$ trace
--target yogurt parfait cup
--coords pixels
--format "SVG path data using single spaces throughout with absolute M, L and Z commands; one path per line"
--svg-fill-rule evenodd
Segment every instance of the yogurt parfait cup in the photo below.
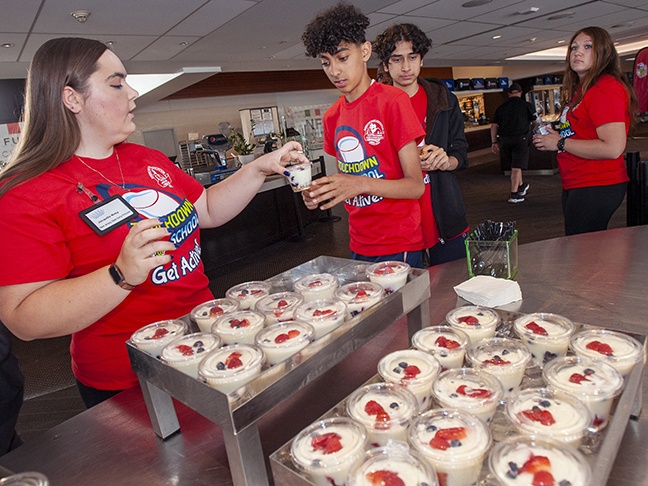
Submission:
M 471 414 L 459 410 L 447 409 L 436 409 L 424 413 L 414 421 L 410 428 L 409 435 L 409 440 L 412 445 L 431 465 L 437 473 L 439 484 L 447 486 L 470 486 L 476 483 L 481 472 L 483 460 L 491 444 L 491 433 L 485 423 Z
M 13 474 L 0 479 L 0 486 L 49 486 L 50 484 L 49 479 L 42 473 L 34 471 L 26 471 Z
M 310 164 L 296 164 L 284 167 L 284 174 L 287 178 L 294 192 L 300 192 L 308 188 L 312 183 L 312 172 Z
M 290 321 L 283 323 L 276 323 L 265 328 L 256 335 L 255 344 L 263 351 L 266 361 L 269 365 L 274 365 L 284 360 L 297 353 L 314 340 L 314 330 L 312 326 L 306 323 L 298 321 Z
M 489 455 L 488 464 L 490 472 L 502 486 L 524 486 L 536 484 L 546 484 L 578 486 L 590 486 L 592 480 L 590 467 L 581 453 L 573 447 L 565 443 L 545 437 L 522 435 L 515 435 L 505 439 L 494 446 Z
M 302 295 L 306 302 L 317 300 L 330 299 L 334 298 L 335 291 L 339 285 L 338 277 L 328 273 L 322 273 L 320 274 L 312 274 L 297 280 L 294 285 L 294 291 Z
M 515 320 L 514 325 L 514 329 L 516 333 L 528 348 L 532 355 L 532 359 L 535 364 L 542 367 L 554 358 L 565 356 L 567 352 L 570 338 L 575 331 L 575 327 L 571 320 L 559 315 L 548 313 L 535 313 L 522 316 Z
M 428 409 L 430 405 L 431 391 L 432 382 L 439 373 L 441 368 L 439 362 L 431 355 L 422 351 L 413 349 L 406 349 L 392 352 L 381 359 L 378 364 L 378 372 L 384 381 L 391 383 L 396 383 L 405 386 L 416 398 L 418 403 L 419 411 L 423 411 Z
M 529 388 L 515 394 L 507 401 L 505 412 L 519 434 L 548 436 L 576 447 L 580 445 L 581 441 L 592 421 L 589 410 L 585 404 L 578 399 L 559 390 L 544 388 Z
M 176 319 L 170 320 L 159 321 L 145 326 L 136 331 L 131 335 L 130 340 L 137 348 L 157 358 L 158 358 L 163 348 L 169 343 L 182 336 L 187 332 L 188 328 L 187 324 L 181 320 Z
M 488 372 L 498 378 L 503 387 L 505 397 L 519 389 L 525 373 L 527 366 L 531 359 L 531 354 L 525 345 L 521 341 L 505 338 L 488 338 L 470 346 L 467 352 L 467 359 L 472 368 L 480 369 Z
M 161 353 L 161 360 L 176 369 L 195 378 L 198 378 L 198 370 L 199 364 L 209 352 L 220 347 L 222 343 L 221 338 L 211 333 L 204 333 L 200 332 L 186 335 L 179 338 L 165 346 Z
M 247 309 L 233 312 L 222 316 L 215 321 L 211 328 L 211 332 L 220 336 L 224 345 L 241 344 L 255 344 L 255 337 L 257 333 L 263 329 L 265 322 L 265 317 L 262 313 Z
M 297 466 L 306 473 L 316 486 L 344 485 L 348 473 L 352 465 L 363 456 L 366 444 L 366 432 L 362 425 L 347 417 L 335 417 L 316 422 L 300 432 L 293 441 L 291 447 L 291 455 Z
M 446 316 L 446 322 L 453 328 L 464 332 L 468 337 L 471 343 L 475 343 L 483 339 L 489 338 L 494 336 L 501 319 L 497 312 L 489 308 L 481 306 L 461 306 L 450 311 Z
M 609 330 L 597 329 L 588 329 L 573 335 L 570 341 L 570 347 L 577 356 L 589 357 L 589 358 L 602 360 L 612 366 L 625 378 L 632 370 L 634 365 L 642 361 L 644 357 L 644 353 L 642 345 L 635 339 L 623 333 Z
M 263 351 L 254 346 L 240 344 L 238 345 L 225 346 L 210 353 L 204 358 L 199 367 L 199 378 L 203 379 L 208 385 L 226 394 L 230 393 L 251 381 L 259 375 L 264 361 Z
M 460 368 L 463 366 L 466 349 L 470 342 L 468 336 L 464 332 L 449 326 L 433 326 L 424 328 L 416 332 L 412 337 L 412 343 L 415 348 L 426 352 L 434 356 L 441 365 L 443 371 L 454 368 Z
M 346 486 L 403 485 L 407 486 L 411 485 L 418 486 L 424 485 L 431 486 L 438 486 L 436 474 L 427 461 L 416 452 L 409 449 L 408 443 L 392 442 L 386 446 L 370 449 L 351 469 L 347 477 Z
M 346 411 L 347 415 L 363 425 L 367 432 L 368 441 L 372 447 L 386 446 L 389 440 L 407 442 L 407 432 L 409 424 L 418 414 L 418 403 L 416 397 L 406 387 L 393 383 L 373 383 L 362 387 L 353 392 L 346 400 Z
M 488 424 L 491 420 L 503 396 L 503 388 L 500 382 L 494 375 L 477 369 L 467 368 L 459 368 L 445 371 L 436 378 L 432 385 L 432 395 L 442 408 L 458 409 L 474 415 Z
M 318 339 L 332 331 L 344 323 L 347 315 L 347 308 L 345 303 L 338 299 L 322 299 L 324 300 L 307 301 L 298 306 L 295 311 L 295 319 L 311 324 L 315 331 L 315 335 L 314 339 Z
M 543 370 L 543 378 L 550 388 L 557 389 L 576 397 L 580 399 L 589 409 L 592 416 L 593 426 L 600 429 L 606 425 L 614 398 L 621 393 L 623 386 L 623 378 L 617 370 L 605 362 L 584 357 L 569 356 L 556 359 L 547 364 Z
M 347 318 L 351 319 L 365 310 L 378 303 L 383 298 L 385 293 L 383 288 L 378 284 L 370 282 L 356 282 L 343 285 L 335 291 L 335 297 L 345 303 L 347 307 Z
M 239 310 L 254 309 L 257 302 L 262 298 L 268 296 L 271 292 L 271 286 L 268 282 L 260 281 L 251 281 L 239 284 L 232 287 L 226 291 L 226 297 L 235 299 L 240 302 Z
M 304 300 L 303 296 L 294 292 L 277 292 L 264 297 L 257 302 L 254 309 L 265 315 L 266 325 L 293 320 L 295 310 Z
M 367 267 L 366 272 L 370 281 L 381 285 L 387 294 L 389 294 L 405 286 L 411 268 L 408 263 L 397 261 L 386 261 L 373 264 Z
M 201 332 L 210 332 L 213 324 L 221 316 L 238 310 L 240 306 L 240 302 L 238 300 L 230 298 L 222 298 L 206 302 L 195 307 L 190 314 L 191 319 L 196 323 Z

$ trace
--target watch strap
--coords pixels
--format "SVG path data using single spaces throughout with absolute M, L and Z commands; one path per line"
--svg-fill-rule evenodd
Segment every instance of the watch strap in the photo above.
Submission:
M 561 137 L 557 143 L 557 147 L 559 151 L 564 151 L 564 147 L 565 141 L 566 140 L 563 136 L 562 139 Z
M 115 284 L 122 288 L 126 290 L 133 290 L 136 286 L 126 282 L 121 271 L 116 264 L 112 264 L 109 268 L 109 273 L 111 277 Z

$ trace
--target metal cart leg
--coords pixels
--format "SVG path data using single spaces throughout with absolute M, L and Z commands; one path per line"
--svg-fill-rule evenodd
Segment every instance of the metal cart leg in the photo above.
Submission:
M 222 432 L 233 482 L 234 486 L 269 486 L 267 473 L 257 425 L 253 424 L 236 434 L 222 426 Z
M 140 385 L 149 415 L 154 431 L 158 436 L 164 440 L 179 430 L 180 428 L 176 413 L 171 396 L 140 377 Z

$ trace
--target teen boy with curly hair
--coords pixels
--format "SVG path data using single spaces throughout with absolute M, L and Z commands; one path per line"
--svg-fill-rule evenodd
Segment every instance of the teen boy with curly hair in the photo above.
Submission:
M 353 259 L 371 262 L 393 260 L 405 261 L 415 267 L 422 267 L 422 239 L 419 199 L 423 193 L 424 187 L 416 143 L 424 134 L 406 94 L 398 89 L 372 81 L 366 68 L 373 48 L 364 35 L 370 20 L 353 6 L 341 3 L 317 16 L 307 27 L 302 37 L 309 57 L 320 58 L 325 73 L 342 95 L 323 117 L 325 152 L 337 158 L 339 173 L 315 180 L 311 188 L 301 193 L 308 209 L 328 209 L 343 201 L 348 212 L 351 255 Z

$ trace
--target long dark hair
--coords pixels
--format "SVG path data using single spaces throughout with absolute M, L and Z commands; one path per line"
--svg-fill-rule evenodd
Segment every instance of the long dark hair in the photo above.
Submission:
M 83 95 L 87 93 L 89 77 L 98 69 L 97 61 L 108 48 L 100 41 L 81 38 L 59 38 L 48 41 L 39 48 L 31 63 L 27 79 L 22 129 L 19 142 L 8 164 L 0 173 L 0 198 L 12 187 L 32 179 L 54 168 L 71 157 L 81 141 L 80 129 L 75 115 L 63 105 L 63 90 L 67 85 Z
M 625 86 L 629 97 L 629 104 L 628 108 L 630 116 L 631 124 L 634 124 L 637 101 L 634 90 L 627 77 L 621 69 L 620 59 L 609 33 L 601 27 L 591 26 L 578 30 L 572 37 L 569 43 L 565 61 L 566 65 L 562 88 L 562 106 L 575 107 L 581 102 L 585 94 L 598 80 L 604 74 L 610 75 Z M 571 46 L 577 36 L 583 33 L 587 35 L 592 39 L 593 55 L 593 64 L 581 81 L 577 73 L 570 67 L 570 60 Z

